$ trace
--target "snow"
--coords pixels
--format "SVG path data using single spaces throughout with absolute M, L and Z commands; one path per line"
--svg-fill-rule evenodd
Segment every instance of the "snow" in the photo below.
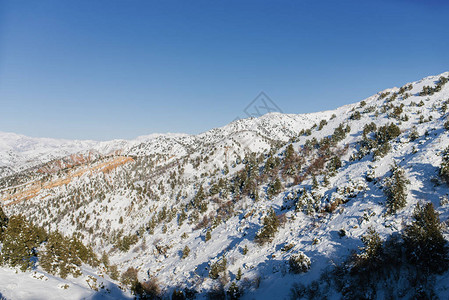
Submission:
M 66 280 L 55 277 L 40 271 L 31 271 L 23 272 L 16 270 L 2 267 L 0 270 L 0 297 L 7 299 L 60 300 L 61 299 L 115 299 L 134 299 L 128 292 L 124 292 L 115 284 L 109 280 L 103 278 L 88 270 L 84 270 L 83 276 L 76 278 L 70 278 Z M 89 287 L 88 282 L 90 276 L 97 279 L 97 291 Z
M 329 178 L 329 186 L 319 188 L 316 192 L 331 200 L 344 196 L 350 201 L 339 206 L 334 213 L 317 213 L 311 216 L 289 209 L 282 209 L 290 200 L 286 197 L 305 187 L 309 189 L 312 183 L 310 177 L 299 185 L 285 182 L 284 191 L 272 200 L 262 199 L 257 203 L 245 197 L 234 204 L 235 215 L 212 230 L 210 242 L 204 239 L 206 229 L 197 229 L 186 220 L 182 226 L 178 226 L 175 218 L 167 224 L 167 230 L 164 234 L 161 226 L 156 227 L 153 234 L 145 233 L 126 254 L 113 249 L 112 243 L 87 234 L 85 241 L 92 242 L 99 253 L 106 251 L 110 252 L 110 259 L 122 272 L 130 266 L 138 267 L 140 279 L 156 276 L 168 295 L 174 288 L 183 287 L 194 288 L 200 292 L 199 298 L 205 298 L 205 292 L 217 283 L 208 277 L 208 266 L 223 255 L 227 257 L 230 280 L 234 281 L 239 267 L 243 272 L 243 281 L 247 286 L 243 299 L 287 299 L 294 283 L 308 284 L 317 279 L 328 267 L 342 262 L 350 253 L 362 245 L 360 238 L 371 225 L 383 239 L 402 229 L 410 220 L 415 204 L 421 201 L 431 201 L 439 212 L 442 222 L 449 219 L 449 205 L 440 205 L 441 198 L 449 193 L 449 189 L 438 177 L 441 153 L 449 144 L 449 136 L 443 125 L 448 115 L 439 111 L 442 101 L 449 99 L 449 82 L 441 91 L 430 96 L 418 96 L 424 85 L 434 85 L 440 76 L 449 76 L 447 72 L 437 76 L 431 76 L 414 83 L 408 99 L 400 97 L 390 103 L 396 106 L 403 104 L 410 121 L 400 121 L 387 117 L 386 113 L 362 112 L 372 105 L 379 111 L 388 98 L 380 99 L 380 92 L 364 100 L 367 104 L 362 108 L 359 103 L 348 104 L 335 110 L 302 115 L 271 113 L 258 118 L 242 119 L 197 135 L 179 134 L 155 134 L 128 141 L 118 140 L 109 142 L 75 141 L 30 138 L 8 133 L 0 133 L 0 163 L 14 172 L 77 152 L 96 150 L 104 156 L 115 151 L 134 157 L 151 157 L 154 167 L 141 171 L 132 163 L 121 166 L 109 173 L 91 172 L 74 179 L 69 184 L 46 190 L 34 198 L 7 208 L 10 213 L 23 213 L 34 216 L 38 223 L 53 221 L 47 214 L 35 213 L 41 206 L 61 217 L 51 225 L 69 235 L 77 229 L 72 220 L 89 214 L 90 219 L 82 219 L 84 226 L 94 227 L 98 220 L 100 230 L 107 230 L 109 236 L 123 229 L 124 234 L 132 234 L 148 224 L 152 215 L 163 208 L 179 208 L 190 202 L 201 184 L 208 189 L 210 181 L 222 178 L 229 179 L 244 166 L 239 162 L 248 151 L 266 153 L 272 146 L 272 141 L 286 141 L 293 139 L 293 148 L 298 151 L 311 138 L 319 140 L 332 134 L 335 128 L 342 123 L 351 125 L 351 132 L 338 146 L 349 145 L 349 151 L 341 156 L 343 165 L 336 176 Z M 9 299 L 40 299 L 40 293 L 33 294 L 34 290 L 47 292 L 41 299 L 63 299 L 96 299 L 97 295 L 80 279 L 64 280 L 49 276 L 47 282 L 32 277 L 30 272 L 22 273 L 0 268 L 0 294 Z M 360 160 L 350 160 L 362 135 L 363 126 L 374 121 L 378 127 L 393 122 L 399 126 L 402 132 L 400 136 L 391 142 L 392 149 L 386 156 L 373 161 L 371 157 L 365 157 Z M 407 206 L 395 215 L 385 216 L 385 195 L 382 189 L 383 182 L 389 175 L 390 167 L 395 162 L 404 168 L 409 180 Z M 288 220 L 272 242 L 260 247 L 254 243 L 254 238 L 262 223 L 263 217 L 269 207 L 273 207 L 278 215 L 285 213 Z M 291 255 L 301 251 L 312 260 L 311 270 L 305 274 L 293 275 L 288 272 L 288 260 Z M 449 297 L 449 272 L 437 277 L 435 290 L 442 300 Z M 84 204 L 78 209 L 71 209 L 71 203 L 57 207 L 59 199 L 69 199 L 74 192 L 81 193 Z M 151 197 L 129 187 L 125 177 L 133 176 L 133 187 L 143 187 L 148 183 L 155 194 Z M 329 123 L 320 130 L 313 129 L 310 136 L 297 136 L 301 130 L 310 128 L 324 119 Z M 129 292 L 123 293 L 110 281 L 106 281 L 115 289 L 111 297 L 130 297 Z M 171 172 L 183 183 L 171 190 L 168 182 L 172 179 Z M 206 214 L 227 203 L 209 200 L 209 208 Z M 410 131 L 415 126 L 420 136 L 416 141 L 407 141 Z M 360 120 L 348 120 L 354 110 L 362 111 Z M 192 161 L 207 156 L 209 160 L 196 167 Z M 169 247 L 164 255 L 157 254 L 156 245 Z M 187 245 L 191 254 L 183 260 L 180 253 Z M 94 198 L 97 186 L 102 188 L 105 197 Z M 419 123 L 420 115 L 434 117 L 430 122 Z M 374 180 L 369 182 L 365 179 L 368 171 L 373 173 Z M 165 185 L 165 194 L 158 190 L 159 182 Z M 286 252 L 281 249 L 289 243 L 294 247 Z M 397 93 L 398 88 L 391 88 L 381 92 Z M 342 191 L 345 187 L 353 190 L 350 196 Z M 250 251 L 245 256 L 241 251 L 247 245 Z M 422 101 L 426 104 L 422 107 L 410 105 Z M 341 228 L 347 232 L 343 238 L 338 234 Z M 286 149 L 282 146 L 274 156 L 278 156 Z M 66 283 L 70 286 L 67 291 L 59 287 Z M 185 162 L 182 173 L 177 165 Z M 225 165 L 229 170 L 229 175 L 222 172 Z M 262 195 L 266 186 L 261 186 L 258 191 Z M 182 192 L 180 199 L 175 199 L 178 192 Z M 86 270 L 86 274 L 94 274 L 93 270 Z M 119 225 L 120 216 L 126 221 Z

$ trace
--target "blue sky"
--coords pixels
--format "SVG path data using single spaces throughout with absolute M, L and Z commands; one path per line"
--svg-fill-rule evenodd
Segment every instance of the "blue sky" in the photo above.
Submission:
M 105 140 L 115 138 L 129 138 L 157 132 L 176 132 L 197 133 L 226 124 L 238 117 L 244 117 L 243 109 L 263 90 L 285 113 L 304 113 L 330 109 L 366 98 L 380 90 L 449 70 L 449 31 L 447 25 L 449 1 L 390 0 L 366 1 L 318 1 L 314 0 L 280 1 L 205 1 L 67 0 L 41 1 L 0 0 L 0 131 L 14 132 L 34 136 Z

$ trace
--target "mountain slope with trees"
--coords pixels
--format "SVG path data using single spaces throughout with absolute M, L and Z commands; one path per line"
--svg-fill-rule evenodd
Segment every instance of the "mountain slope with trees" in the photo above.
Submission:
M 115 141 L 82 149 L 96 154 L 89 160 L 68 161 L 64 153 L 26 168 L 9 163 L 11 171 L 0 179 L 4 216 L 0 215 L 2 240 L 2 261 L 4 266 L 35 270 L 64 278 L 83 276 L 84 269 L 103 270 L 108 279 L 142 297 L 170 297 L 174 299 L 218 297 L 253 299 L 342 297 L 348 299 L 417 298 L 448 297 L 448 252 L 447 248 L 449 208 L 448 166 L 449 124 L 448 118 L 449 76 L 447 72 L 396 88 L 385 90 L 362 101 L 330 111 L 306 115 L 268 114 L 261 117 L 240 120 L 196 136 L 179 134 L 142 137 L 132 141 Z M 33 193 L 19 201 L 13 201 L 37 185 L 40 193 Z M 118 156 L 130 158 L 123 164 L 108 163 Z M 16 237 L 26 238 L 18 249 Z

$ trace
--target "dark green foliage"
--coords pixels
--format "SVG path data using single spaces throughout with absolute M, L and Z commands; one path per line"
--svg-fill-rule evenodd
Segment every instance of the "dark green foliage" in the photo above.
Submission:
M 4 241 L 3 240 L 3 235 L 6 230 L 8 223 L 9 219 L 8 218 L 4 212 L 2 207 L 0 205 L 0 242 Z
M 290 256 L 289 262 L 290 272 L 297 274 L 301 273 L 306 272 L 310 269 L 311 265 L 311 261 L 310 260 L 304 253 L 300 252 L 300 253 Z
M 449 183 L 449 147 L 448 147 L 443 151 L 443 155 L 442 162 L 440 167 L 440 171 L 439 173 L 442 178 L 442 179 L 446 181 L 446 183 Z
M 415 129 L 417 128 L 413 128 L 409 134 L 409 139 L 410 141 L 414 141 L 419 138 L 419 134 L 417 130 Z
M 226 300 L 226 294 L 223 286 L 220 282 L 220 284 L 216 285 L 210 290 L 208 291 L 207 295 L 207 299 L 212 300 Z
M 216 262 L 212 264 L 211 264 L 209 272 L 209 277 L 213 279 L 217 279 L 220 275 L 221 274 L 225 273 L 227 268 L 227 261 L 224 255 L 223 255 L 221 259 Z
M 322 121 L 321 119 L 319 126 L 318 125 L 318 130 L 321 130 L 326 124 L 327 126 L 327 121 L 323 119 Z
M 31 258 L 36 255 L 36 249 L 46 236 L 40 236 L 38 229 L 27 221 L 23 215 L 19 215 L 17 216 L 12 216 L 9 220 L 8 225 L 3 235 L 3 241 L 2 254 L 4 262 L 13 267 L 18 266 L 23 271 L 30 269 L 33 265 Z
M 126 285 L 129 286 L 131 286 L 137 282 L 138 282 L 138 270 L 132 267 L 130 267 L 122 274 L 121 278 L 121 282 Z
M 182 257 L 183 259 L 187 258 L 190 252 L 190 248 L 186 245 L 183 250 L 182 253 Z
M 411 84 L 407 84 L 409 85 L 406 85 L 400 88 L 398 92 L 399 94 L 403 94 L 404 92 L 409 91 L 413 88 L 413 85 Z
M 361 159 L 372 151 L 374 159 L 385 156 L 389 152 L 391 148 L 389 141 L 397 137 L 401 134 L 400 128 L 396 124 L 392 123 L 379 127 L 372 138 L 368 137 L 368 134 L 372 131 L 376 130 L 377 126 L 373 123 L 365 125 L 363 132 L 363 139 L 359 142 L 360 146 L 359 151 L 350 159 Z
M 109 268 L 110 261 L 109 263 L 109 258 L 106 252 L 103 252 L 102 256 L 101 257 L 100 262 L 106 267 L 104 268 Z
M 240 299 L 241 295 L 241 292 L 239 286 L 234 282 L 233 281 L 228 289 L 227 294 L 229 299 L 232 300 L 236 300 Z
M 377 127 L 377 125 L 373 122 L 369 123 L 371 124 L 365 124 L 364 128 L 363 129 L 363 135 L 366 139 L 367 134 L 369 134 L 371 132 L 376 131 Z
M 385 125 L 380 127 L 376 133 L 375 137 L 378 143 L 379 144 L 383 144 L 397 137 L 401 134 L 400 128 L 396 125 L 393 123 L 388 124 L 390 125 Z
M 116 241 L 116 246 L 120 251 L 125 252 L 129 251 L 130 247 L 138 242 L 138 236 L 135 234 L 131 234 L 129 235 L 122 237 L 124 238 L 119 238 L 117 242 Z
M 441 91 L 442 87 L 448 82 L 448 79 L 445 77 L 441 76 L 439 79 L 439 80 L 435 87 L 425 86 L 424 86 L 422 91 L 418 94 L 421 96 L 432 95 L 437 92 Z
M 267 215 L 264 219 L 263 224 L 263 226 L 256 235 L 255 240 L 259 245 L 263 245 L 267 242 L 271 242 L 275 235 L 278 230 L 279 222 L 279 221 L 273 208 L 270 208 Z
M 282 185 L 279 178 L 277 176 L 276 179 L 270 184 L 269 185 L 267 189 L 267 195 L 269 199 L 270 199 L 275 196 L 279 194 L 282 188 Z
M 350 117 L 351 120 L 360 120 L 361 118 L 361 113 L 359 111 L 355 111 Z
M 137 299 L 146 300 L 155 300 L 162 299 L 161 294 L 161 290 L 159 286 L 158 281 L 156 278 L 151 278 L 150 280 L 142 282 L 142 283 L 137 280 L 133 281 L 131 285 L 131 290 L 136 297 Z M 182 298 L 180 299 L 184 299 L 186 298 Z
M 366 272 L 368 273 L 377 270 L 381 266 L 383 258 L 383 243 L 378 234 L 373 227 L 369 227 L 367 233 L 361 239 L 365 247 L 360 248 L 361 253 L 356 255 L 354 265 L 354 271 L 359 272 Z
M 332 173 L 336 171 L 342 166 L 342 164 L 341 160 L 339 156 L 333 156 L 329 161 L 329 163 L 327 165 L 327 169 Z
M 379 95 L 379 99 L 383 99 L 387 97 L 390 93 L 391 92 L 384 92 Z
M 407 185 L 409 182 L 405 176 L 405 173 L 403 169 L 396 165 L 391 167 L 392 176 L 387 179 L 385 193 L 387 197 L 387 203 L 386 201 L 387 211 L 389 214 L 393 214 L 404 207 L 405 207 L 406 203 L 407 195 Z
M 448 269 L 449 265 L 449 260 L 447 243 L 442 234 L 442 227 L 440 223 L 438 213 L 435 211 L 432 203 L 428 203 L 423 206 L 417 205 L 413 215 L 413 222 L 406 227 L 403 238 L 405 242 L 407 258 L 409 262 L 417 266 L 422 272 L 429 273 L 438 273 L 440 274 Z
M 210 240 L 211 238 L 211 233 L 209 229 L 206 233 L 205 238 L 205 240 L 206 242 Z
M 449 120 L 448 120 L 443 124 L 445 125 L 443 125 L 446 130 L 449 130 Z
M 334 131 L 334 132 L 331 138 L 332 140 L 335 144 L 342 140 L 346 137 L 346 132 L 343 126 L 343 123 L 341 123 Z
M 186 299 L 186 298 L 183 291 L 181 290 L 177 290 L 175 289 L 172 294 L 171 300 L 182 300 Z
M 241 280 L 242 276 L 242 272 L 241 268 L 239 268 L 237 273 L 236 276 L 236 280 Z
M 115 280 L 119 280 L 120 274 L 118 270 L 117 265 L 110 265 L 108 269 L 109 274 L 111 278 L 111 279 Z
M 96 255 L 90 247 L 86 247 L 83 243 L 76 238 L 71 238 L 64 237 L 60 232 L 53 232 L 48 237 L 45 247 L 40 254 L 39 261 L 42 268 L 47 272 L 51 274 L 60 276 L 61 278 L 65 278 L 70 274 L 76 277 L 81 275 L 80 268 L 82 263 L 86 263 L 92 266 L 97 265 Z

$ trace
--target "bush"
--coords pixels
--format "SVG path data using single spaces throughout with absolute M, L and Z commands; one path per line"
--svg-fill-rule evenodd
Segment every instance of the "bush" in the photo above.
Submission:
M 311 262 L 309 258 L 303 253 L 301 252 L 299 253 L 291 256 L 289 260 L 290 272 L 297 274 L 301 273 L 306 272 L 310 269 L 311 265 Z
M 227 261 L 223 254 L 221 259 L 214 263 L 210 265 L 209 277 L 213 279 L 217 279 L 220 275 L 220 273 L 222 273 L 226 272 L 227 265 Z
M 360 120 L 361 118 L 361 113 L 359 111 L 355 111 L 350 117 L 351 120 Z
M 188 246 L 186 245 L 183 250 L 182 253 L 182 257 L 183 259 L 187 258 L 190 252 L 190 250 Z
M 138 270 L 132 267 L 130 267 L 122 274 L 121 278 L 121 282 L 126 285 L 128 286 L 132 286 L 134 283 L 138 281 L 138 276 L 137 278 Z
M 412 224 L 407 226 L 404 232 L 404 238 L 406 249 L 406 255 L 409 262 L 417 266 L 423 273 L 436 273 L 440 274 L 447 270 L 449 266 L 449 260 L 447 243 L 442 234 L 442 227 L 440 223 L 438 213 L 435 211 L 432 203 L 428 203 L 423 207 L 418 204 L 415 209 L 413 216 L 413 220 Z

